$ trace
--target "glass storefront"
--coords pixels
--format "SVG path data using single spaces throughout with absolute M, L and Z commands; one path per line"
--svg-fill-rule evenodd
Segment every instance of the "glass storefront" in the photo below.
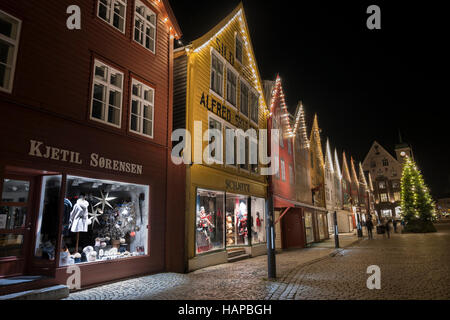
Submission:
M 196 255 L 218 250 L 223 250 L 228 247 L 245 246 L 252 244 L 258 244 L 265 243 L 266 239 L 265 228 L 265 199 L 203 189 L 197 189 L 196 216 Z M 249 216 L 249 199 L 251 202 L 251 213 Z
M 226 246 L 236 246 L 249 245 L 248 226 L 248 196 L 243 196 L 231 194 L 226 194 L 226 223 L 227 233 Z
M 305 227 L 306 237 L 306 241 L 308 244 L 314 242 L 314 238 L 313 219 L 313 213 L 309 211 L 305 210 Z
M 252 197 L 251 199 L 252 203 L 251 202 L 251 206 L 252 228 L 251 226 L 252 233 L 251 240 L 252 244 L 257 244 L 266 243 L 265 216 L 265 199 Z
M 68 176 L 67 178 L 63 217 L 61 250 L 60 257 L 60 267 L 77 263 L 84 263 L 95 262 L 147 255 L 149 213 L 148 209 L 149 187 L 141 185 L 79 177 Z
M 199 189 L 197 193 L 196 236 L 196 252 L 199 254 L 206 252 L 223 249 L 224 247 L 224 202 L 225 194 L 222 192 L 217 192 Z

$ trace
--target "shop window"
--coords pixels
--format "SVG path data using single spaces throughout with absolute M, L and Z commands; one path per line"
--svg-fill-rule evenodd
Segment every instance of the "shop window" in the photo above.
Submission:
M 63 237 L 60 259 L 60 266 L 69 265 L 75 263 L 86 263 L 105 261 L 139 256 L 148 255 L 149 187 L 145 186 L 118 182 L 78 177 L 68 176 L 67 183 L 66 196 L 64 200 L 65 206 L 63 221 L 64 221 L 62 233 Z
M 218 192 L 200 189 L 197 192 L 196 217 L 196 253 L 200 254 L 216 250 L 224 249 L 224 204 L 225 194 L 222 192 Z
M 248 117 L 249 113 L 249 89 L 247 85 L 242 81 L 241 82 L 240 110 L 241 114 L 245 116 L 246 117 Z
M 308 244 L 314 242 L 314 238 L 313 221 L 313 217 L 312 219 L 313 214 L 311 212 L 305 211 L 305 225 L 306 241 Z
M 233 105 L 234 106 L 236 106 L 237 94 L 237 77 L 233 71 L 231 69 L 227 68 L 227 101 Z
M 50 260 L 55 260 L 55 251 L 59 221 L 59 203 L 62 178 L 61 176 L 43 176 L 42 181 L 41 194 L 37 227 L 35 252 L 34 250 L 35 257 Z M 68 210 L 68 208 L 66 200 L 64 204 L 64 210 Z M 64 225 L 68 223 L 68 221 L 63 221 Z M 68 215 L 65 214 L 66 220 Z
M 237 33 L 235 38 L 236 46 L 236 53 L 235 51 L 236 60 L 242 64 L 243 62 L 243 42 L 241 38 Z
M 8 179 L 4 179 L 3 182 L 2 195 L 0 203 L 0 258 L 9 257 L 19 257 L 23 256 L 24 229 L 25 229 L 27 220 L 30 185 L 29 181 L 14 180 Z
M 382 217 L 388 217 L 388 218 L 392 217 L 392 210 L 381 210 Z
M 227 247 L 234 246 L 245 245 L 249 245 L 248 230 L 248 197 L 244 196 L 230 194 L 226 194 L 226 243 Z
M 112 125 L 120 128 L 121 124 L 122 105 L 123 85 L 123 73 L 95 59 L 93 82 L 93 87 L 91 111 L 91 119 L 97 121 Z
M 134 79 L 132 81 L 131 113 L 130 116 L 130 131 L 142 135 L 153 138 L 154 122 L 154 89 Z
M 155 53 L 155 49 L 156 29 L 157 18 L 156 14 L 140 1 L 136 0 L 135 21 L 134 40 L 147 49 L 154 53 Z
M 285 163 L 283 159 L 281 159 L 281 169 L 280 167 L 281 173 L 281 177 L 282 181 L 286 181 L 286 172 Z
M 259 96 L 252 92 L 250 94 L 250 118 L 253 122 L 257 124 L 258 122 L 259 112 L 258 114 L 259 108 L 258 102 L 259 100 Z
M 123 33 L 125 32 L 126 12 L 127 0 L 98 0 L 98 11 L 97 13 L 99 18 L 100 18 Z
M 265 199 L 252 197 L 251 199 L 252 203 L 251 206 L 252 226 L 251 231 L 252 229 L 252 238 L 251 240 L 253 245 L 256 244 L 266 243 L 265 220 Z
M 0 10 L 0 91 L 12 92 L 13 82 L 18 48 L 19 42 L 21 21 Z
M 223 62 L 219 59 L 215 53 L 212 53 L 212 57 L 211 76 L 211 89 L 216 93 L 222 97 L 223 95 L 223 72 L 224 66 Z

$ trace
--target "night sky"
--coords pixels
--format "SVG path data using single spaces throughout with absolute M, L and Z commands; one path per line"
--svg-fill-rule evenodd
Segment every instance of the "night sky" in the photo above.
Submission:
M 404 1 L 328 1 L 248 0 L 243 1 L 258 66 L 263 80 L 274 80 L 278 72 L 281 77 L 289 109 L 293 113 L 299 100 L 303 101 L 310 131 L 314 113 L 318 114 L 324 144 L 329 136 L 332 148 L 337 148 L 339 153 L 344 150 L 358 161 L 363 161 L 375 139 L 394 155 L 395 144 L 399 142 L 399 129 L 405 142 L 412 144 L 415 157 L 434 196 L 450 193 L 450 162 L 448 101 L 442 96 L 448 91 L 449 51 L 445 44 L 448 40 L 445 11 L 443 7 L 431 4 L 419 5 Z M 206 33 L 225 17 L 239 4 L 239 0 L 169 0 L 183 32 L 182 43 L 187 44 Z M 367 30 L 367 7 L 373 3 L 381 7 L 382 30 Z

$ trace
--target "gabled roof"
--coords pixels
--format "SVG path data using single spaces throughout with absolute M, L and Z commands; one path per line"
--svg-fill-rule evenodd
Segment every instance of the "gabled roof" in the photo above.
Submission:
M 269 111 L 271 116 L 276 112 L 275 108 L 280 108 L 280 114 L 283 133 L 283 138 L 289 138 L 295 136 L 291 126 L 290 118 L 290 114 L 288 110 L 286 104 L 280 76 L 278 74 L 276 79 L 274 88 L 273 89 L 272 94 Z
M 198 52 L 204 48 L 219 35 L 232 23 L 236 21 L 240 22 L 241 34 L 248 56 L 250 63 L 250 70 L 252 73 L 253 79 L 253 83 L 259 92 L 265 111 L 268 112 L 267 102 L 265 96 L 259 70 L 257 65 L 253 48 L 243 5 L 242 1 L 235 9 L 218 24 L 203 36 L 193 41 L 191 45 L 194 52 Z
M 333 158 L 332 158 L 330 146 L 329 139 L 327 139 L 326 146 L 326 152 L 325 167 L 329 169 L 331 173 L 334 173 Z
M 375 152 L 375 147 L 377 146 L 379 147 L 379 151 L 386 155 L 386 156 L 399 165 L 401 165 L 400 164 L 397 159 L 392 156 L 383 146 L 376 141 L 373 142 L 375 143 L 373 143 L 362 164 L 365 168 L 371 164 L 367 163 L 369 160 L 369 156 Z
M 311 132 L 310 142 L 312 150 L 316 153 L 317 159 L 318 157 L 321 162 L 322 167 L 324 164 L 324 159 L 320 135 L 320 131 L 318 123 L 318 118 L 317 113 L 314 118 L 314 120 Z
M 173 35 L 175 39 L 180 39 L 182 35 L 182 32 L 177 20 L 172 9 L 168 0 L 158 0 L 155 2 L 159 7 L 162 1 L 163 6 L 162 10 L 164 15 L 164 8 L 168 18 L 167 22 L 170 22 L 171 26 L 170 27 L 171 31 L 174 31 Z
M 352 183 L 359 184 L 359 181 L 356 171 L 353 158 L 351 156 L 350 164 L 351 162 L 351 169 Z
M 342 173 L 340 167 L 338 156 L 337 149 L 335 149 L 334 156 L 334 163 L 335 171 L 337 174 L 340 180 L 341 178 L 342 180 Z
M 360 184 L 364 186 L 366 190 L 368 190 L 368 186 L 365 176 L 362 166 L 361 161 L 359 164 L 359 180 Z
M 368 174 L 368 186 L 370 191 L 373 192 L 374 192 L 374 189 L 372 179 L 370 172 Z
M 302 102 L 299 102 L 295 113 L 294 120 L 294 126 L 293 124 L 294 130 L 293 128 L 294 135 L 300 135 L 302 140 L 302 144 L 307 148 L 311 147 L 310 146 L 310 142 L 308 138 L 306 123 L 305 114 L 304 108 Z
M 350 171 L 348 165 L 345 152 L 343 152 L 343 170 L 342 175 L 347 181 L 351 182 L 352 180 L 350 175 Z

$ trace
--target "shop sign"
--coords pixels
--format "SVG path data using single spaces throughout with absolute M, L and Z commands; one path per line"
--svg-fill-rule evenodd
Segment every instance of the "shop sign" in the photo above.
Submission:
M 248 184 L 240 183 L 235 181 L 227 180 L 225 181 L 226 185 L 226 189 L 233 192 L 241 192 L 250 193 L 250 185 Z
M 213 97 L 211 97 L 203 92 L 201 97 L 200 104 L 209 111 L 218 116 L 224 120 L 235 125 L 240 128 L 246 130 L 248 127 L 248 121 L 242 118 L 237 114 L 234 117 L 234 124 L 233 119 L 232 114 L 230 109 L 224 105 L 222 105 L 220 101 L 218 101 Z
M 45 145 L 44 142 L 30 140 L 30 147 L 28 155 L 34 157 L 48 159 L 73 164 L 82 165 L 85 163 L 81 153 Z M 130 173 L 138 175 L 143 175 L 143 166 L 127 162 L 106 158 L 96 153 L 91 153 L 89 157 L 89 166 L 95 168 L 107 169 L 112 171 Z

